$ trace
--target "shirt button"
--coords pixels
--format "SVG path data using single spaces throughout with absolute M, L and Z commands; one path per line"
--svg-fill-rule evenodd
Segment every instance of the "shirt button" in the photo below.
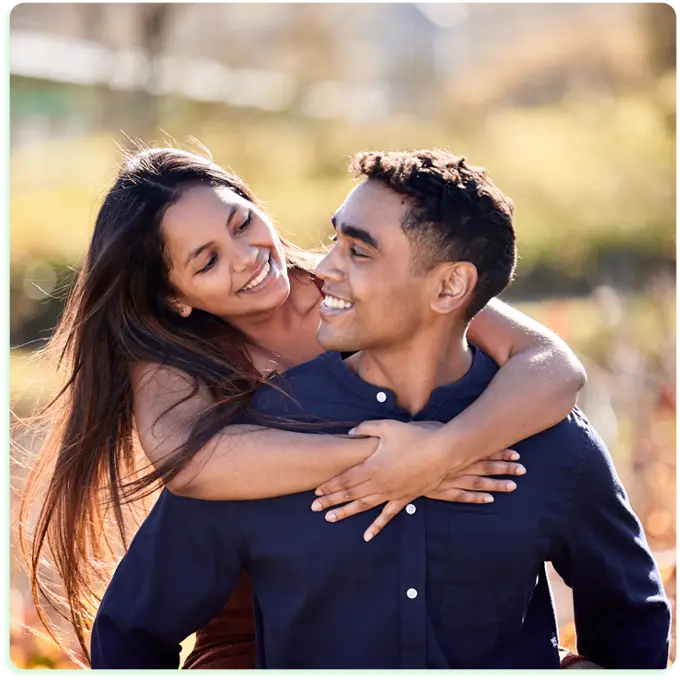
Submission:
M 416 508 L 415 505 L 411 504 L 408 504 L 405 509 L 407 513 L 407 514 L 412 515 L 416 512 Z
M 387 400 L 387 396 L 385 392 L 380 391 L 376 394 L 376 398 L 378 402 L 383 403 Z
M 408 589 L 406 594 L 409 599 L 414 599 L 416 598 L 418 594 L 416 589 L 412 588 Z

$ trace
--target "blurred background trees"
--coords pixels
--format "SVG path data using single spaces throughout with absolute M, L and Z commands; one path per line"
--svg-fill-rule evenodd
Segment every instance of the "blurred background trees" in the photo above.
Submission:
M 208 147 L 217 161 L 245 177 L 284 230 L 303 246 L 318 246 L 330 235 L 330 217 L 353 183 L 345 171 L 348 155 L 361 149 L 445 147 L 484 167 L 515 202 L 520 255 L 518 278 L 503 297 L 555 330 L 579 353 L 590 375 L 580 403 L 607 443 L 675 597 L 675 500 L 676 18 L 671 6 L 660 4 L 355 4 L 35 3 L 15 6 L 10 18 L 11 260 L 11 390 L 13 414 L 13 508 L 38 438 L 22 429 L 21 420 L 56 388 L 55 374 L 30 354 L 48 338 L 86 248 L 102 193 L 113 179 L 122 147 L 135 142 Z M 21 625 L 35 620 L 14 549 L 12 579 L 12 658 L 18 666 L 61 665 L 63 659 Z M 555 578 L 560 620 L 567 640 L 571 617 L 568 593 Z

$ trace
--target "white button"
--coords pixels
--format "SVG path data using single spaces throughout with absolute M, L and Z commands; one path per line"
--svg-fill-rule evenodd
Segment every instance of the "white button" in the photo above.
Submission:
M 417 597 L 418 594 L 416 589 L 412 588 L 408 589 L 406 594 L 409 599 L 413 599 Z
M 411 504 L 408 504 L 405 509 L 407 513 L 407 514 L 412 515 L 416 512 L 416 508 L 415 505 Z
M 380 403 L 384 403 L 387 399 L 387 397 L 386 393 L 381 391 L 376 394 L 376 398 Z

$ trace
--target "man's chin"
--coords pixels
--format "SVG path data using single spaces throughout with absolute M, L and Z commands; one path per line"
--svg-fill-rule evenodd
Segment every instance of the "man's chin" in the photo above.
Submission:
M 317 339 L 322 348 L 326 351 L 345 352 L 359 351 L 352 339 L 344 337 L 331 333 L 321 325 L 317 333 Z

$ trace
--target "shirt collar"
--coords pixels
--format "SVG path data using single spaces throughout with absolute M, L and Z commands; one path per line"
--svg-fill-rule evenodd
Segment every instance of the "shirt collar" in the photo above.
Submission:
M 444 401 L 461 400 L 469 401 L 479 396 L 493 377 L 498 368 L 496 364 L 476 346 L 469 344 L 472 351 L 472 363 L 465 375 L 455 382 L 438 387 L 432 392 L 430 399 L 423 411 L 439 405 Z M 326 352 L 319 357 L 327 366 L 331 374 L 347 391 L 364 400 L 373 404 L 377 402 L 383 405 L 386 411 L 408 414 L 406 410 L 398 406 L 395 393 L 388 388 L 366 382 L 351 370 L 343 360 L 341 352 Z

